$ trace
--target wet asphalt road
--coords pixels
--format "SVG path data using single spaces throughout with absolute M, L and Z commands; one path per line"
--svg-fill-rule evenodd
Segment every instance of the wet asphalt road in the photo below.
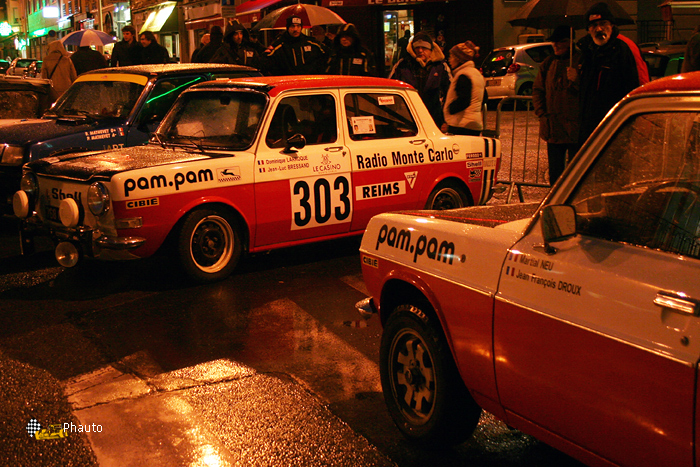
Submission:
M 89 262 L 68 271 L 56 265 L 48 243 L 33 257 L 20 257 L 11 219 L 0 219 L 0 356 L 3 408 L 0 431 L 7 442 L 0 446 L 0 457 L 13 459 L 13 465 L 215 465 L 397 465 L 402 467 L 432 465 L 471 466 L 579 466 L 574 460 L 484 414 L 473 439 L 449 451 L 423 451 L 412 446 L 397 432 L 384 406 L 378 375 L 378 348 L 381 331 L 378 320 L 361 321 L 352 304 L 365 296 L 360 274 L 357 238 L 271 252 L 246 258 L 232 277 L 215 285 L 191 286 L 165 257 L 125 263 Z M 35 441 L 22 432 L 29 416 L 40 418 L 43 424 L 58 422 L 101 426 L 101 432 L 73 433 L 66 439 Z

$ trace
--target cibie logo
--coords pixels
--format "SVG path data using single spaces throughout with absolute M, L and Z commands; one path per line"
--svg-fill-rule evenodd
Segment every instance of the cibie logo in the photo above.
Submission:
M 42 440 L 59 439 L 68 437 L 68 431 L 60 424 L 54 424 L 50 425 L 46 428 L 41 429 L 41 424 L 36 419 L 32 419 L 27 423 L 26 429 L 30 436 L 30 437 L 34 437 L 38 440 Z

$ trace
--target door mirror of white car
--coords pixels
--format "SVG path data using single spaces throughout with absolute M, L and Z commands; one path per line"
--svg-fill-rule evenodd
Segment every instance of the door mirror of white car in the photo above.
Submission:
M 554 253 L 553 248 L 549 247 L 549 243 L 562 241 L 576 234 L 576 214 L 574 208 L 568 205 L 552 205 L 543 207 L 541 218 L 541 223 L 542 233 L 545 244 L 545 251 L 552 249 L 551 253 Z
M 306 138 L 302 135 L 297 133 L 287 139 L 284 151 L 286 153 L 296 152 L 294 151 L 305 147 L 306 143 Z

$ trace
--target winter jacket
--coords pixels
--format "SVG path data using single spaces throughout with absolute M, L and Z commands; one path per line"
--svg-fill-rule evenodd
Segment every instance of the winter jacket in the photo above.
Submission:
M 579 137 L 579 93 L 578 82 L 571 82 L 567 76 L 567 68 L 571 65 L 577 67 L 581 56 L 576 50 L 571 61 L 569 52 L 562 55 L 552 55 L 543 61 L 534 83 L 532 96 L 535 113 L 540 118 L 540 137 L 548 143 L 559 144 L 577 144 Z
M 622 40 L 617 37 L 619 31 L 613 26 L 613 32 L 608 42 L 602 46 L 597 46 L 589 35 L 584 36 L 577 44 L 582 52 L 580 64 L 580 123 L 579 142 L 583 143 L 602 120 L 609 110 L 628 93 L 640 84 L 635 57 L 629 46 Z
M 324 74 L 327 57 L 325 50 L 320 44 L 303 34 L 295 38 L 285 31 L 275 43 L 273 48 L 263 60 L 262 69 L 265 74 L 274 76 L 281 75 L 303 75 Z
M 88 46 L 81 47 L 69 57 L 74 65 L 77 75 L 80 75 L 88 71 L 107 67 L 107 61 L 103 54 L 97 51 L 92 49 Z
M 223 43 L 223 36 L 219 34 L 210 34 L 210 42 L 199 49 L 197 55 L 192 57 L 193 63 L 209 63 Z
M 419 94 L 438 127 L 444 122 L 443 109 L 442 103 L 450 84 L 451 74 L 444 60 L 444 54 L 436 44 L 433 45 L 431 57 L 426 64 L 417 58 L 410 42 L 406 49 L 409 56 L 399 60 L 390 73 L 389 78 L 403 81 L 411 85 L 418 90 Z
M 333 52 L 328 60 L 328 65 L 325 73 L 339 75 L 370 76 L 376 76 L 376 67 L 373 54 L 366 48 L 362 46 L 360 37 L 356 29 L 353 24 L 348 23 L 339 30 L 334 40 Z M 348 47 L 343 47 L 340 41 L 341 35 L 347 35 L 353 38 L 353 43 Z
M 142 47 L 142 64 L 164 64 L 170 62 L 170 56 L 166 48 L 154 41 L 146 47 Z
M 234 64 L 260 68 L 261 64 L 261 58 L 256 48 L 250 44 L 248 30 L 238 21 L 234 20 L 232 24 L 228 25 L 225 32 L 223 42 L 211 58 L 210 63 Z M 233 36 L 236 31 L 242 31 L 243 37 L 242 43 L 238 44 L 234 41 Z
M 443 110 L 445 122 L 450 126 L 479 131 L 483 131 L 483 103 L 485 84 L 482 74 L 476 69 L 473 61 L 467 61 L 453 70 L 452 80 L 446 96 Z
M 136 65 L 140 64 L 142 59 L 141 54 L 142 47 L 139 41 L 137 39 L 129 43 L 124 40 L 119 41 L 115 44 L 112 52 L 110 64 L 112 67 Z
M 52 85 L 53 98 L 56 99 L 62 95 L 70 86 L 77 77 L 77 73 L 68 53 L 60 41 L 54 41 L 49 44 L 47 56 L 43 60 L 41 76 L 43 78 L 52 80 Z

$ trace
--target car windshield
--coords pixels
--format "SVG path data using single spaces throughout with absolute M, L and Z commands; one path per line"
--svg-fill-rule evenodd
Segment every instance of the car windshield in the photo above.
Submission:
M 484 60 L 482 66 L 483 74 L 486 76 L 501 76 L 505 75 L 508 68 L 513 62 L 513 58 L 515 53 L 514 49 L 499 49 L 491 52 Z
M 142 92 L 144 85 L 125 81 L 81 81 L 73 84 L 61 97 L 50 111 L 46 113 L 46 117 L 71 117 L 86 116 L 96 118 L 126 118 L 132 110 Z
M 250 147 L 257 132 L 268 97 L 261 93 L 245 91 L 197 91 L 184 93 L 177 101 L 159 128 L 158 133 L 161 143 L 168 144 L 194 145 L 200 148 L 204 147 L 239 150 Z

